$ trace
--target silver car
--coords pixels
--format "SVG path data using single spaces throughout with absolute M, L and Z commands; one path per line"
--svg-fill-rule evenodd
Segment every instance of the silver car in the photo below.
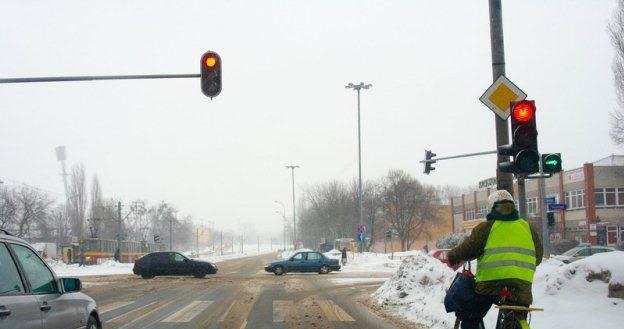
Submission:
M 25 241 L 11 235 L 4 230 L 0 230 L 0 329 L 72 329 L 77 328 L 100 329 L 101 325 L 95 301 L 81 292 L 81 280 L 74 278 L 58 278 L 54 272 L 31 246 Z
M 592 255 L 601 253 L 615 251 L 615 249 L 611 247 L 603 246 L 581 246 L 570 249 L 562 254 L 554 256 L 553 258 L 560 260 L 565 263 L 570 263 L 574 261 L 588 257 Z

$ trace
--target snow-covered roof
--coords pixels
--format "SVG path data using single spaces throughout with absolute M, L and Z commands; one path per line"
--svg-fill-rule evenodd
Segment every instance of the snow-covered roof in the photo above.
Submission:
M 593 162 L 594 167 L 595 166 L 624 166 L 624 155 L 617 155 L 613 154 L 609 156 L 598 160 Z

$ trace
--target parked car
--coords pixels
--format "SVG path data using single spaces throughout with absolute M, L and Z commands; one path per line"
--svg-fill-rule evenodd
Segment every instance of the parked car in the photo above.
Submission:
M 429 252 L 428 255 L 439 260 L 454 270 L 456 270 L 464 264 L 464 261 L 462 261 L 458 264 L 451 266 L 449 261 L 448 258 L 448 252 L 452 249 L 434 249 Z
M 560 260 L 565 263 L 570 263 L 577 260 L 596 254 L 607 252 L 615 251 L 616 249 L 611 247 L 603 246 L 597 246 L 583 245 L 571 249 L 563 253 L 563 254 L 555 256 L 552 258 Z
M 337 259 L 331 259 L 318 252 L 309 252 L 299 252 L 288 259 L 275 261 L 265 266 L 265 271 L 273 273 L 276 275 L 282 275 L 288 272 L 317 272 L 321 274 L 326 274 L 332 271 L 340 271 L 340 266 Z
M 165 275 L 192 275 L 198 278 L 202 278 L 209 274 L 214 274 L 219 270 L 216 264 L 209 262 L 190 259 L 180 253 L 170 251 L 168 252 L 156 252 L 150 253 L 136 260 L 135 261 L 133 269 L 134 274 L 139 275 L 146 279 L 152 278 L 156 276 Z
M 55 273 L 39 255 L 33 247 L 25 241 L 12 235 L 4 230 L 0 230 L 0 328 L 23 329 L 48 328 L 52 329 L 75 328 L 100 329 L 101 324 L 95 301 L 88 296 L 81 292 L 81 281 L 76 278 L 57 278 Z

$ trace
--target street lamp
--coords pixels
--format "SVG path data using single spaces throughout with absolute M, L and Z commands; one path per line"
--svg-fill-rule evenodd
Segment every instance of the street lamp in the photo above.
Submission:
M 282 202 L 275 200 L 274 203 L 276 203 L 282 206 L 282 211 L 281 213 L 283 221 L 283 248 L 285 251 L 286 247 L 286 227 L 287 223 L 286 222 L 287 220 L 285 214 L 285 206 Z M 280 212 L 276 210 L 275 212 L 278 214 L 280 214 Z
M 360 103 L 360 93 L 361 89 L 368 89 L 373 86 L 370 84 L 365 84 L 362 82 L 356 85 L 350 82 L 345 88 L 348 89 L 353 89 L 357 91 L 358 121 L 358 170 L 359 174 L 358 181 L 358 214 L 359 224 L 363 226 L 362 205 L 362 176 L 361 153 L 361 136 Z M 363 242 L 360 242 L 360 251 L 362 250 Z
M 296 214 L 295 193 L 294 174 L 294 170 L 300 167 L 297 165 L 289 165 L 285 168 L 291 169 L 292 177 L 292 188 L 293 208 L 293 243 L 294 249 L 292 250 L 297 250 L 296 228 Z

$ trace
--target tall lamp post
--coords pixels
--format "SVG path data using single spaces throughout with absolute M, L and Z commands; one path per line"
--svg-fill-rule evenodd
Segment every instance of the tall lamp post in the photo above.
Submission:
M 283 208 L 281 213 L 283 221 L 283 245 L 284 251 L 286 248 L 286 221 L 285 210 L 285 206 L 283 203 L 276 200 L 274 202 L 282 206 L 282 208 Z M 276 213 L 280 214 L 279 210 L 278 212 L 277 210 Z
M 358 126 L 358 216 L 359 224 L 363 226 L 362 201 L 363 203 L 362 192 L 362 173 L 361 150 L 361 131 L 360 98 L 360 91 L 363 89 L 368 89 L 373 86 L 370 84 L 365 84 L 362 82 L 356 85 L 350 82 L 345 88 L 348 89 L 353 89 L 357 92 Z M 360 251 L 362 251 L 363 241 L 360 241 Z
M 297 165 L 289 165 L 285 168 L 291 169 L 292 177 L 292 188 L 293 208 L 293 245 L 294 249 L 292 250 L 297 250 L 296 226 L 296 214 L 295 193 L 294 172 L 295 169 L 300 167 Z

